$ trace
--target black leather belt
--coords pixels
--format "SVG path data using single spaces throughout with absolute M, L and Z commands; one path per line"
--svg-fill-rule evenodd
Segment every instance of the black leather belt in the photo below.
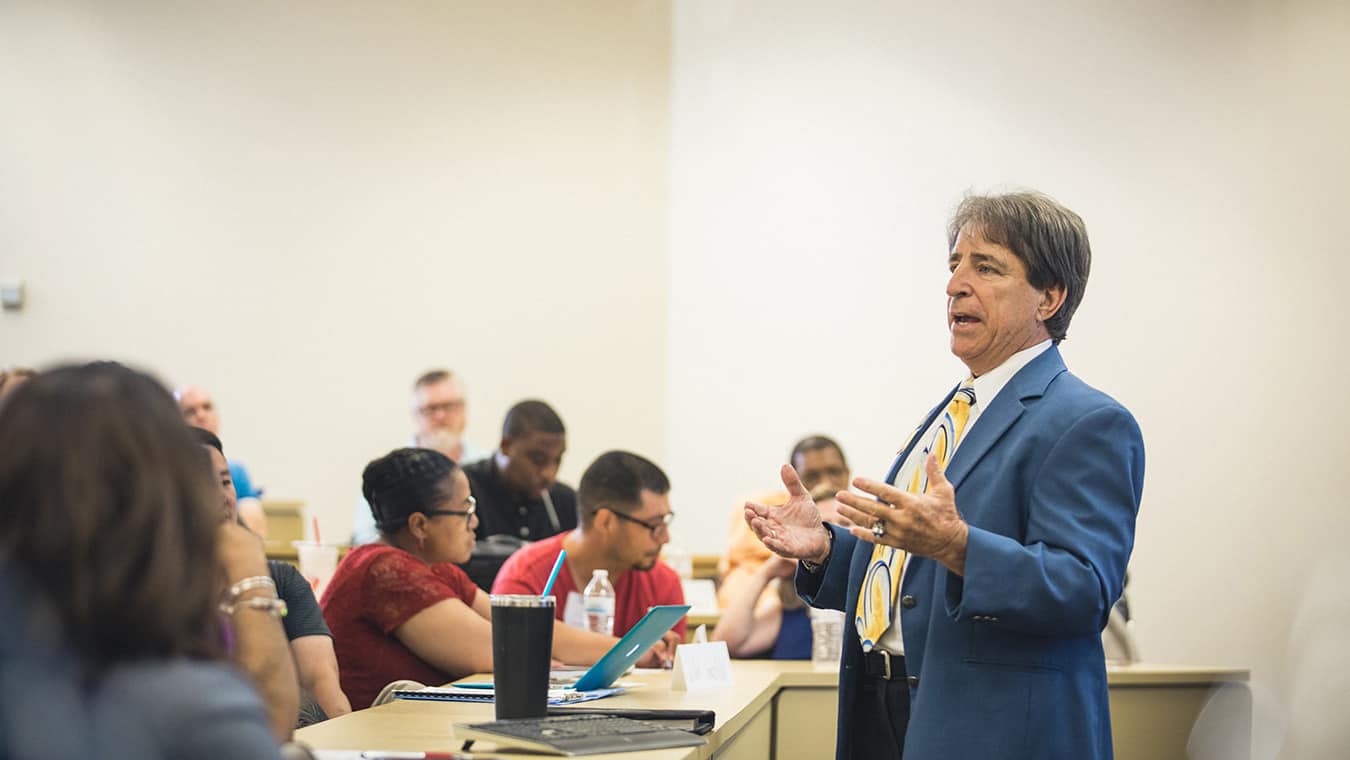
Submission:
M 897 655 L 878 649 L 863 653 L 863 670 L 867 675 L 881 678 L 887 680 L 904 680 L 906 676 L 905 664 L 903 655 Z

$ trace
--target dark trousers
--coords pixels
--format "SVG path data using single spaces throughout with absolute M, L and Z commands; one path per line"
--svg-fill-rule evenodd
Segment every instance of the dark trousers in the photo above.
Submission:
M 853 698 L 852 739 L 853 757 L 862 760 L 901 760 L 910 711 L 910 695 L 908 683 L 903 676 L 892 680 L 864 673 L 859 675 L 859 687 Z

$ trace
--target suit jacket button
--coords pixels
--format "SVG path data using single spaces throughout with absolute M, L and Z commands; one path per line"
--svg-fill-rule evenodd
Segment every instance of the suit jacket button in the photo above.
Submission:
M 903 595 L 901 599 L 901 604 L 903 608 L 910 609 L 914 608 L 917 603 L 915 599 L 912 595 Z
M 911 675 L 907 677 L 908 686 L 911 688 L 917 688 L 919 681 L 919 676 L 915 675 Z

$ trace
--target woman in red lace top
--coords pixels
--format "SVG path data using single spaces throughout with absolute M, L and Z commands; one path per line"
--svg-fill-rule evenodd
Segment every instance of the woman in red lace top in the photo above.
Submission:
M 488 594 L 478 589 L 455 563 L 467 561 L 474 547 L 475 505 L 466 476 L 452 460 L 435 450 L 403 448 L 371 462 L 363 472 L 363 491 L 381 534 L 381 540 L 355 548 L 342 561 L 321 600 L 324 617 L 333 634 L 343 690 L 357 709 L 368 706 L 386 684 L 403 678 L 438 685 L 472 673 L 492 671 L 491 623 Z M 553 657 L 579 665 L 596 661 L 616 640 L 559 624 L 554 633 Z

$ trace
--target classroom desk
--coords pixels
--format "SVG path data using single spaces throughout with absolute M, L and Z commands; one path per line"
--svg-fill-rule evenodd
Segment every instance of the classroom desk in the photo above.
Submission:
M 691 613 L 686 616 L 686 626 L 687 632 L 690 636 L 701 625 L 706 625 L 710 634 L 720 620 L 721 615 L 718 611 L 717 613 L 701 613 L 699 614 Z
M 667 671 L 638 671 L 621 680 L 642 682 L 642 687 L 618 696 L 586 704 L 591 707 L 670 708 L 709 709 L 716 711 L 716 726 L 704 747 L 655 750 L 638 754 L 596 755 L 597 760 L 639 756 L 645 760 L 698 760 L 715 757 L 721 760 L 763 759 L 769 757 L 774 733 L 775 699 L 786 683 L 811 683 L 833 695 L 837 676 L 833 668 L 814 671 L 809 662 L 737 661 L 733 663 L 735 683 L 731 688 L 696 692 L 674 692 L 669 689 L 671 674 Z M 453 723 L 491 721 L 494 709 L 488 704 L 456 703 L 409 700 L 399 700 L 298 730 L 296 739 L 318 749 L 385 749 L 411 751 L 458 750 L 463 743 L 453 734 Z M 833 726 L 833 708 L 820 722 Z M 504 757 L 539 757 L 522 753 L 500 753 Z M 476 757 L 486 748 L 482 743 L 474 746 Z M 832 727 L 828 746 L 833 747 Z
M 1204 709 L 1205 730 L 1223 732 L 1229 739 L 1224 746 L 1246 748 L 1239 754 L 1229 754 L 1229 760 L 1250 760 L 1252 705 L 1248 669 L 1137 665 L 1107 668 L 1115 755 L 1118 760 L 1187 758 L 1186 744 Z
M 669 672 L 642 671 L 623 679 L 641 682 L 643 686 L 626 694 L 585 704 L 589 707 L 692 708 L 715 710 L 717 723 L 706 746 L 593 757 L 602 760 L 639 756 L 645 760 L 758 760 L 832 757 L 836 719 L 837 671 L 832 667 L 817 668 L 804 661 L 733 661 L 734 685 L 727 689 L 686 693 L 669 691 Z M 1216 693 L 1225 695 L 1226 725 L 1249 739 L 1251 712 L 1246 669 L 1133 666 L 1108 671 L 1116 753 L 1118 760 L 1185 759 L 1185 744 L 1198 714 Z M 404 700 L 361 711 L 297 731 L 296 739 L 318 749 L 383 749 L 409 751 L 458 750 L 463 743 L 453 733 L 453 723 L 491 721 L 492 705 Z M 540 757 L 521 753 L 500 753 L 501 757 Z M 477 744 L 473 753 L 482 757 L 487 745 Z

